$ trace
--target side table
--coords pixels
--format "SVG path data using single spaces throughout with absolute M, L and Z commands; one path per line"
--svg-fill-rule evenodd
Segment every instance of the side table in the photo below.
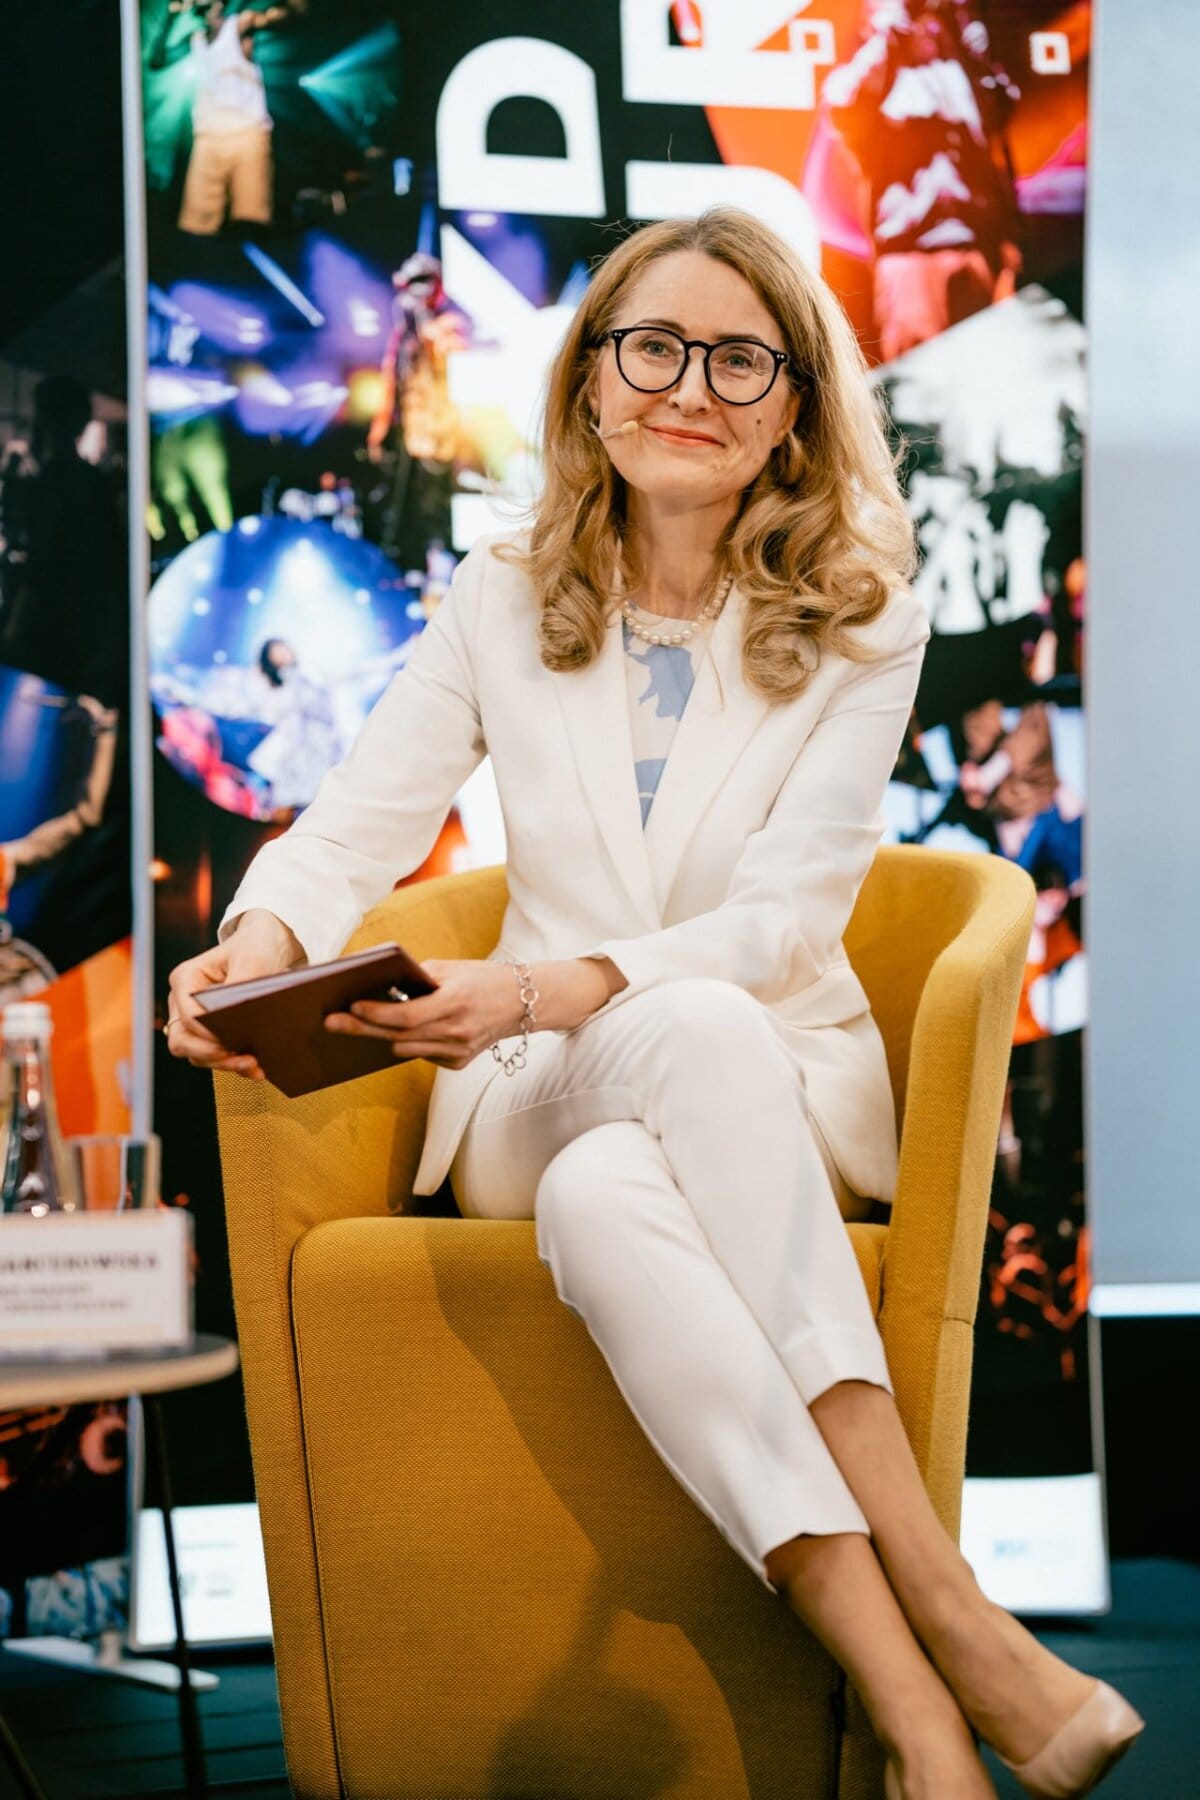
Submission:
M 165 1435 L 159 1397 L 166 1392 L 209 1383 L 235 1372 L 238 1360 L 237 1346 L 231 1339 L 200 1333 L 186 1347 L 127 1352 L 105 1357 L 70 1357 L 23 1360 L 0 1358 L 0 1408 L 14 1409 L 50 1404 L 78 1404 L 136 1394 L 143 1400 L 148 1461 L 153 1469 L 162 1515 L 175 1633 L 175 1657 L 180 1673 L 178 1689 L 181 1740 L 189 1800 L 205 1800 L 207 1782 L 189 1650 L 184 1629 L 181 1591 L 172 1515 L 172 1500 Z M 7 1724 L 0 1715 L 0 1749 L 15 1774 L 21 1793 L 29 1800 L 48 1800 Z

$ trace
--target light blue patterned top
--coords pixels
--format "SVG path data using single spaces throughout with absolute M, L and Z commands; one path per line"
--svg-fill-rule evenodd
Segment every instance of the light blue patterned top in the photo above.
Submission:
M 702 627 L 686 645 L 653 645 L 639 638 L 622 619 L 622 628 L 634 756 L 643 827 L 645 827 L 670 748 L 707 646 L 709 625 Z M 679 622 L 635 608 L 637 619 L 652 629 L 668 632 L 679 627 Z

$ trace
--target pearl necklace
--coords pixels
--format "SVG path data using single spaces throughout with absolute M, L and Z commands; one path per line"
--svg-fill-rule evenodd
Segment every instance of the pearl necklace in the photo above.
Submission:
M 622 603 L 621 610 L 624 621 L 635 636 L 652 645 L 682 645 L 688 643 L 700 628 L 713 620 L 720 614 L 733 584 L 733 578 L 730 574 L 725 579 L 716 595 L 693 619 L 687 622 L 683 630 L 669 632 L 655 631 L 638 620 L 632 602 L 626 600 Z

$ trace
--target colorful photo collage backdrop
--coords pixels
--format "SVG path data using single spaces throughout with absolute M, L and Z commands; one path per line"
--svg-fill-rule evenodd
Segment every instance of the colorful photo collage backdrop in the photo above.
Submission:
M 1081 838 L 1084 803 L 1081 686 L 1086 587 L 1080 499 L 1084 422 L 1082 282 L 1090 6 L 1037 0 L 624 1 L 570 10 L 550 0 L 423 6 L 404 0 L 288 0 L 271 8 L 145 0 L 142 17 L 150 253 L 151 681 L 156 710 L 159 1000 L 171 965 L 204 946 L 252 853 L 307 804 L 443 596 L 457 561 L 480 532 L 520 521 L 539 480 L 538 406 L 547 363 L 597 261 L 631 222 L 728 202 L 753 209 L 784 233 L 839 294 L 892 408 L 923 559 L 918 583 L 935 631 L 911 727 L 886 803 L 891 838 L 1001 853 L 1028 868 L 1040 890 L 998 1157 L 981 1318 L 972 1472 L 1008 1474 L 1090 1468 L 1083 1331 L 1087 1267 L 1080 1073 L 1086 995 Z M 219 1189 L 207 1100 L 178 1068 L 162 1068 L 159 1117 L 166 1142 L 185 1136 L 199 1221 L 216 1219 Z M 485 775 L 461 794 L 424 874 L 503 858 L 502 833 Z

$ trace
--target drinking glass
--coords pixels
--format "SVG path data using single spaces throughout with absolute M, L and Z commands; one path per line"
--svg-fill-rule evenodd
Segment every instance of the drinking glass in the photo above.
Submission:
M 158 1206 L 160 1195 L 160 1143 L 157 1135 L 87 1134 L 67 1139 L 67 1149 L 75 1170 L 82 1210 L 125 1211 Z

